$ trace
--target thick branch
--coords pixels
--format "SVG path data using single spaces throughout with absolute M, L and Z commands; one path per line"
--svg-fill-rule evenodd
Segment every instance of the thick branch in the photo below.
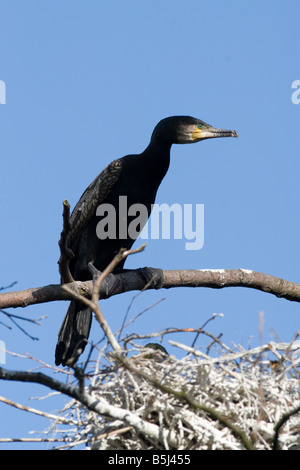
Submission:
M 204 287 L 218 289 L 229 287 L 246 287 L 262 291 L 290 301 L 300 302 L 300 285 L 274 276 L 254 271 L 242 269 L 203 269 L 201 270 L 181 270 L 163 271 L 163 279 L 162 288 L 189 287 Z M 72 295 L 66 292 L 61 285 L 50 285 L 42 287 L 33 288 L 21 291 L 0 293 L 0 309 L 12 307 L 25 307 L 29 305 L 61 300 L 72 300 Z M 134 290 L 141 290 L 145 288 L 145 279 L 139 271 L 129 271 L 115 276 L 118 280 L 118 287 L 114 291 L 113 295 Z M 91 296 L 93 292 L 93 281 L 75 281 L 72 283 L 68 283 L 68 287 L 87 297 Z M 100 298 L 106 298 L 107 296 L 103 285 L 100 290 Z M 148 288 L 152 289 L 151 284 Z
M 203 269 L 199 270 L 184 270 L 164 271 L 164 281 L 163 288 L 178 287 L 206 287 L 219 289 L 227 287 L 246 287 L 262 291 L 291 301 L 300 302 L 300 285 L 271 275 L 255 271 L 244 269 Z

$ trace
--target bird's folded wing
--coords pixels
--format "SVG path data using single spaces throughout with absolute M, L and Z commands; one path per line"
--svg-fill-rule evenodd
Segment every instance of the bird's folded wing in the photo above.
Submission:
M 68 243 L 70 248 L 74 248 L 76 245 L 79 237 L 84 229 L 95 215 L 96 210 L 99 204 L 103 203 L 111 191 L 118 179 L 122 170 L 122 157 L 110 163 L 94 180 L 85 191 L 76 205 L 71 215 L 70 220 L 71 229 L 70 230 Z

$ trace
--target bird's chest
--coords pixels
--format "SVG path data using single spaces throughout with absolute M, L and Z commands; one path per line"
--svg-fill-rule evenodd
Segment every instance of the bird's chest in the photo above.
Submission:
M 154 204 L 157 191 L 159 185 L 149 179 L 145 173 L 134 173 L 132 174 L 127 172 L 120 178 L 115 187 L 107 199 L 106 202 L 113 205 L 118 210 L 122 209 L 126 204 L 128 208 L 131 208 L 130 212 L 134 211 L 134 205 L 137 210 L 137 206 L 143 206 L 149 210 L 151 210 L 151 205 Z

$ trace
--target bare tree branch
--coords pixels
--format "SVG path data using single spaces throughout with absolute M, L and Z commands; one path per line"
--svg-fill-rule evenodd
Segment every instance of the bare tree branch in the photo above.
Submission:
M 68 246 L 68 237 L 71 229 L 70 222 L 70 205 L 67 200 L 63 200 L 63 228 L 59 242 L 60 252 L 60 258 L 58 262 L 60 275 L 61 275 L 61 279 L 63 283 L 69 283 L 74 281 L 69 268 L 69 264 L 70 260 L 74 257 L 74 253 L 72 251 Z
M 279 434 L 281 429 L 286 422 L 294 415 L 300 412 L 300 405 L 284 414 L 276 424 L 274 430 L 275 428 L 275 432 L 274 436 L 272 449 L 275 450 L 280 450 L 279 443 Z
M 74 292 L 66 285 L 63 286 L 63 289 L 72 295 L 75 299 L 80 300 L 88 306 L 94 311 L 95 315 L 112 347 L 116 352 L 121 352 L 121 348 L 102 313 L 102 312 L 99 306 L 99 293 L 104 280 L 114 269 L 119 263 L 129 255 L 137 253 L 143 250 L 145 245 L 136 250 L 127 250 L 123 249 L 116 255 L 112 261 L 106 268 L 103 272 L 99 272 L 93 282 L 93 288 L 91 298 L 90 300 L 86 298 L 82 295 Z M 93 266 L 93 270 L 96 271 L 94 267 Z
M 38 338 L 31 335 L 23 328 L 20 326 L 17 320 L 21 320 L 33 323 L 37 325 L 41 325 L 41 323 L 37 320 L 40 320 L 45 318 L 45 316 L 38 319 L 34 319 L 28 318 L 10 313 L 5 311 L 6 310 L 0 309 L 0 313 L 4 315 L 20 330 L 27 336 L 33 340 L 38 340 Z M 11 329 L 8 325 L 4 325 L 8 328 Z M 3 322 L 0 323 L 4 324 Z
M 19 403 L 17 403 L 5 397 L 0 396 L 0 402 L 2 402 L 21 410 L 25 411 L 44 417 L 48 419 L 53 419 L 58 422 L 61 422 L 66 424 L 70 424 L 70 420 L 68 420 L 61 416 L 57 415 L 52 415 L 54 414 L 44 412 L 31 407 L 29 407 Z
M 6 290 L 10 288 L 14 285 L 17 284 L 17 281 L 12 282 L 10 285 L 4 287 L 0 287 L 0 292 L 2 290 Z
M 119 446 L 116 435 L 125 432 L 124 441 L 125 448 L 136 448 L 137 442 L 143 447 L 151 442 L 155 449 L 185 448 L 204 448 L 253 449 L 285 449 L 297 444 L 299 423 L 293 416 L 299 411 L 298 371 L 300 344 L 296 342 L 297 334 L 290 344 L 271 343 L 249 350 L 239 346 L 235 352 L 220 344 L 226 355 L 211 358 L 201 351 L 178 343 L 170 342 L 191 354 L 182 359 L 153 350 L 149 356 L 149 350 L 125 357 L 117 351 L 113 355 L 105 353 L 107 346 L 100 353 L 106 357 L 102 367 L 92 368 L 92 374 L 88 373 L 83 376 L 91 385 L 83 388 L 75 369 L 76 385 L 61 382 L 40 372 L 0 369 L 0 379 L 5 380 L 38 383 L 73 398 L 65 407 L 66 416 L 60 415 L 60 424 L 74 425 L 78 432 L 66 446 L 73 447 L 83 443 L 88 446 Z M 23 410 L 57 421 L 57 417 L 0 397 L 0 401 Z M 275 370 L 268 352 L 275 356 L 279 365 Z M 261 386 L 268 400 L 261 402 L 262 397 L 257 391 Z M 264 414 L 256 416 L 256 410 L 264 403 Z M 97 419 L 85 410 L 88 409 L 98 415 Z M 292 374 L 286 374 L 290 367 L 294 368 Z M 63 435 L 66 443 L 71 435 Z M 77 368 L 82 375 L 85 369 Z M 138 352 L 134 345 L 132 352 Z M 290 420 L 288 428 L 283 427 Z
M 138 431 L 147 435 L 159 441 L 162 441 L 166 438 L 162 434 L 158 426 L 142 419 L 134 413 L 126 409 L 122 409 L 117 406 L 113 406 L 104 400 L 99 401 L 92 395 L 87 392 L 82 393 L 78 387 L 65 383 L 63 383 L 39 372 L 33 372 L 12 370 L 8 370 L 0 367 L 0 379 L 7 380 L 27 382 L 42 384 L 52 389 L 60 392 L 75 399 L 84 405 L 90 410 L 98 414 L 110 416 L 111 418 L 123 420 L 123 422 L 133 427 Z M 168 439 L 175 447 L 178 442 L 174 433 L 170 433 Z
M 162 288 L 195 287 L 204 287 L 217 289 L 221 289 L 227 287 L 246 287 L 262 291 L 290 301 L 300 302 L 300 284 L 295 283 L 270 275 L 254 271 L 243 269 L 202 269 L 200 270 L 169 270 L 163 271 L 163 277 Z M 68 293 L 63 285 L 54 284 L 20 291 L 0 293 L 0 309 L 14 307 L 25 307 L 30 305 L 61 300 L 70 300 L 74 297 L 69 291 L 69 289 L 86 297 L 91 297 L 93 290 L 93 281 L 75 281 L 68 284 Z M 139 270 L 135 271 L 130 271 L 114 275 L 118 279 L 117 288 L 114 290 L 113 295 L 135 290 L 143 290 L 146 285 L 145 279 Z M 99 298 L 108 298 L 103 285 L 100 287 Z M 155 288 L 150 285 L 148 289 Z

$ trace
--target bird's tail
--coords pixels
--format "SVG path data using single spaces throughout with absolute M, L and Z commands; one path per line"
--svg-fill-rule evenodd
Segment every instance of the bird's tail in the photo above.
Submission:
M 56 365 L 62 364 L 63 366 L 68 365 L 73 365 L 83 351 L 87 343 L 91 325 L 92 317 L 92 313 L 91 309 L 85 306 L 80 302 L 75 300 L 71 302 L 58 334 L 58 340 L 55 353 L 55 361 Z

